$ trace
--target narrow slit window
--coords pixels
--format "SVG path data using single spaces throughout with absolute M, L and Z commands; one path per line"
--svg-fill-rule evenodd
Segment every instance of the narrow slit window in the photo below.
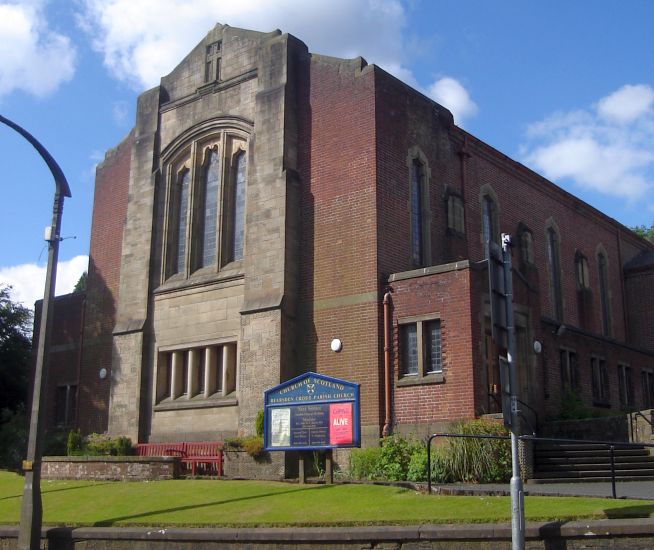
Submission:
M 422 199 L 422 189 L 423 169 L 422 165 L 418 160 L 414 160 L 411 167 L 411 185 L 410 192 L 411 214 L 411 242 L 412 260 L 415 265 L 422 265 L 423 259 L 423 241 L 422 228 L 423 224 L 422 213 L 423 208 Z

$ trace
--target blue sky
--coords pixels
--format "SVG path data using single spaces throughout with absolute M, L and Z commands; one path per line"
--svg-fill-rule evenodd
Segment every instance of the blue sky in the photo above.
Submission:
M 235 3 L 216 0 L 0 0 L 0 114 L 25 127 L 47 147 L 67 175 L 73 196 L 65 202 L 60 257 L 58 293 L 69 292 L 85 267 L 89 243 L 95 164 L 127 134 L 133 123 L 136 97 L 142 91 L 156 85 L 216 22 L 263 31 L 279 28 L 302 39 L 313 52 L 343 57 L 364 56 L 451 109 L 460 126 L 626 225 L 651 225 L 654 215 L 654 3 L 647 0 L 610 1 L 366 0 L 241 0 Z M 34 150 L 8 127 L 0 126 L 0 155 L 5 193 L 0 209 L 1 234 L 0 281 L 14 285 L 14 297 L 29 305 L 42 296 L 46 256 L 42 230 L 50 222 L 54 186 L 50 174 Z

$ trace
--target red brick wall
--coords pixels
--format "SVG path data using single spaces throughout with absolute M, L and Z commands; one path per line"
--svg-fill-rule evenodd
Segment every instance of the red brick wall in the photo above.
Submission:
M 471 157 L 467 162 L 468 179 L 466 189 L 466 205 L 469 253 L 470 259 L 478 260 L 483 258 L 483 248 L 481 240 L 481 212 L 480 195 L 483 185 L 490 185 L 497 195 L 500 231 L 515 235 L 519 222 L 525 223 L 533 233 L 535 261 L 539 276 L 541 309 L 544 315 L 554 317 L 550 295 L 546 232 L 548 220 L 553 219 L 560 232 L 560 256 L 563 303 L 563 323 L 580 326 L 575 273 L 575 254 L 578 249 L 587 257 L 595 314 L 588 330 L 602 334 L 602 327 L 597 256 L 598 246 L 603 246 L 608 256 L 609 286 L 611 301 L 612 336 L 620 341 L 625 339 L 624 314 L 621 281 L 624 258 L 620 258 L 616 225 L 571 195 L 536 175 L 497 151 L 469 136 Z
M 475 417 L 476 411 L 475 388 L 476 384 L 473 327 L 475 326 L 471 301 L 471 270 L 464 269 L 403 280 L 391 283 L 392 295 L 392 326 L 394 401 L 393 421 L 398 424 L 421 424 Z M 409 386 L 397 386 L 400 378 L 399 335 L 399 322 L 403 317 L 438 314 L 441 324 L 443 374 L 445 381 L 441 383 Z
M 81 292 L 56 297 L 54 302 L 47 371 L 47 382 L 45 400 L 45 428 L 48 433 L 59 428 L 55 425 L 56 415 L 56 397 L 57 387 L 63 385 L 77 385 L 81 357 L 80 350 L 82 335 L 85 294 Z M 43 302 L 40 300 L 35 303 L 34 346 L 37 346 Z M 76 419 L 72 418 L 71 423 Z
M 79 405 L 79 426 L 83 433 L 106 431 L 108 419 L 107 414 L 111 375 L 112 335 L 115 321 L 115 310 L 118 298 L 123 229 L 126 214 L 132 145 L 134 137 L 131 132 L 118 147 L 108 152 L 103 163 L 97 167 L 91 236 L 84 337 L 84 349 L 80 382 Z M 107 376 L 103 381 L 98 375 L 102 368 L 107 369 Z
M 299 96 L 305 99 L 299 110 L 299 141 L 298 161 L 302 183 L 301 201 L 302 217 L 300 265 L 300 309 L 303 313 L 298 341 L 302 347 L 300 370 L 311 370 L 361 383 L 362 397 L 362 425 L 379 424 L 379 347 L 378 322 L 380 311 L 376 258 L 375 163 L 374 73 L 370 69 L 358 70 L 355 62 L 340 63 L 313 56 L 305 78 L 300 84 Z M 343 339 L 343 350 L 338 354 L 331 351 L 330 343 L 333 338 Z
M 646 269 L 629 271 L 626 275 L 625 280 L 626 301 L 629 307 L 628 312 L 628 320 L 632 344 L 654 351 L 654 323 L 652 319 L 654 315 L 654 266 Z
M 618 345 L 571 330 L 565 332 L 560 336 L 556 336 L 553 330 L 542 330 L 543 350 L 548 367 L 545 373 L 543 392 L 545 396 L 542 418 L 556 417 L 560 414 L 562 401 L 561 389 L 561 377 L 559 353 L 561 348 L 571 349 L 577 353 L 579 366 L 580 394 L 585 406 L 602 411 L 615 413 L 620 411 L 618 368 L 619 362 L 631 366 L 634 408 L 643 408 L 644 398 L 641 382 L 641 369 L 654 370 L 654 356 L 636 349 Z M 609 376 L 609 389 L 610 407 L 593 407 L 591 356 L 595 356 L 605 359 Z M 543 329 L 556 327 L 545 324 Z

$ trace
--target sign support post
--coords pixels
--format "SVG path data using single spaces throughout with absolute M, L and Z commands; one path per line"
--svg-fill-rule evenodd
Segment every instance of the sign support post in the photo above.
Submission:
M 518 446 L 519 414 L 517 391 L 517 380 L 515 360 L 515 332 L 513 308 L 513 293 L 511 255 L 510 248 L 511 244 L 511 236 L 507 234 L 502 234 L 502 253 L 504 269 L 504 280 L 506 315 L 507 349 L 507 357 L 509 376 L 510 399 L 512 474 L 510 485 L 512 516 L 512 550 L 524 550 L 525 540 L 524 493 L 520 470 L 519 450 Z

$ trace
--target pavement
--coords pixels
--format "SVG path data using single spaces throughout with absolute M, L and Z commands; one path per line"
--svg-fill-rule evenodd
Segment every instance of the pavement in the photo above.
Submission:
M 524 484 L 524 495 L 529 496 L 567 496 L 612 497 L 612 487 L 610 482 L 577 482 L 579 483 Z M 431 489 L 435 493 L 447 495 L 510 495 L 510 488 L 508 484 L 434 484 Z M 620 498 L 654 500 L 654 481 L 618 481 L 616 485 L 616 497 Z

